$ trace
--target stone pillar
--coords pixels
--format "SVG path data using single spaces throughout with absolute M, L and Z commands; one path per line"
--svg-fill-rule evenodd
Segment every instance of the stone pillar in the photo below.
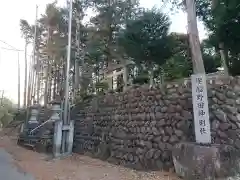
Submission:
M 72 152 L 73 144 L 74 130 L 74 120 L 71 120 L 70 122 L 69 129 L 67 135 L 67 141 L 66 139 L 67 143 L 67 154 L 71 154 Z
M 25 123 L 22 123 L 20 127 L 20 134 L 24 132 Z
M 59 157 L 61 154 L 61 149 L 62 133 L 62 125 L 63 127 L 62 122 L 60 116 L 61 110 L 61 106 L 60 108 L 61 103 L 56 101 L 51 103 L 52 104 L 52 108 L 53 114 L 51 117 L 51 118 L 54 123 L 54 130 L 53 147 L 53 153 L 54 157 Z
M 113 77 L 111 76 L 112 77 L 108 77 L 107 80 L 109 88 L 109 90 L 112 90 L 113 88 Z

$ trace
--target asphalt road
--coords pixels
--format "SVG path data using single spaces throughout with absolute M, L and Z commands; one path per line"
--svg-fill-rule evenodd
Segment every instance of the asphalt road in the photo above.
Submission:
M 13 165 L 12 160 L 13 162 L 12 156 L 7 152 L 4 149 L 0 148 L 0 180 L 35 180 L 35 178 L 29 174 L 26 173 L 20 170 L 20 169 Z

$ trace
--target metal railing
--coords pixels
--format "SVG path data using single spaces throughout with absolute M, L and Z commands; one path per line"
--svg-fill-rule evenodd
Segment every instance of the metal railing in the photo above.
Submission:
M 54 119 L 53 121 L 50 117 L 50 119 L 44 122 L 32 130 L 30 131 L 30 135 L 31 134 L 35 131 L 49 122 L 54 122 Z

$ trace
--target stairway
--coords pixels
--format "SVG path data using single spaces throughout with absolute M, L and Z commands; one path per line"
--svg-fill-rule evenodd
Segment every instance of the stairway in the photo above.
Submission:
M 40 152 L 48 153 L 52 151 L 52 147 L 53 133 L 53 123 L 48 123 L 40 127 L 38 126 L 49 119 L 51 115 L 51 111 L 43 108 L 41 108 L 38 117 L 38 121 L 35 123 L 27 123 L 22 133 L 19 134 L 18 143 L 20 145 L 24 147 L 32 149 L 37 151 Z M 31 131 L 36 128 L 38 128 L 32 132 Z
M 40 136 L 40 129 L 38 129 L 35 131 L 31 133 L 31 131 L 35 128 L 39 126 L 39 125 L 38 121 L 37 123 L 27 123 L 25 127 L 24 128 L 23 132 L 19 134 L 18 143 L 20 145 L 27 147 L 34 148 L 36 144 L 39 140 Z

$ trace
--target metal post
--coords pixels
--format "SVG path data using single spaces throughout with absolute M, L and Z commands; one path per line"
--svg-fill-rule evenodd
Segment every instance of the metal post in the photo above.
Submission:
M 69 9 L 69 15 L 68 32 L 68 39 L 67 56 L 67 62 L 66 73 L 65 94 L 64 111 L 63 124 L 65 125 L 69 124 L 68 115 L 68 107 L 69 101 L 68 103 L 69 97 L 69 75 L 70 67 L 71 49 L 71 38 L 72 20 L 72 0 L 70 0 Z M 63 138 L 63 151 L 65 151 L 65 145 L 67 136 L 66 131 L 64 131 Z

